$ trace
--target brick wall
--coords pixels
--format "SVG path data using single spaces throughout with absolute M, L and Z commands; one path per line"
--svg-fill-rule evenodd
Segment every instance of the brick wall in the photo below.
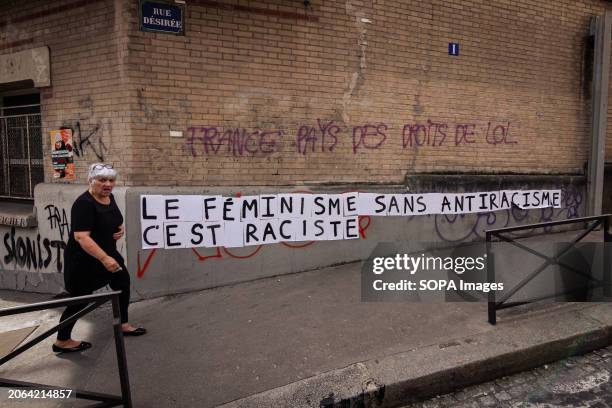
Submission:
M 590 126 L 589 79 L 584 59 L 590 15 L 601 14 L 608 3 L 601 0 L 557 1 L 430 0 L 311 1 L 310 8 L 295 0 L 223 1 L 187 0 L 186 37 L 138 31 L 137 0 L 75 0 L 19 2 L 0 0 L 8 25 L 1 29 L 0 54 L 48 44 L 51 49 L 53 87 L 43 91 L 43 118 L 45 131 L 59 126 L 80 124 L 82 138 L 92 135 L 77 162 L 81 182 L 85 166 L 100 154 L 119 167 L 126 185 L 290 185 L 306 183 L 401 183 L 406 176 L 428 172 L 581 174 L 588 155 Z M 20 17 L 63 6 L 67 9 L 18 22 Z M 460 56 L 448 56 L 448 42 L 459 42 Z M 183 131 L 183 138 L 170 138 L 170 130 Z
M 49 131 L 64 126 L 73 128 L 76 148 L 79 154 L 75 156 L 78 182 L 84 182 L 87 164 L 103 159 L 116 164 L 122 173 L 126 173 L 127 156 L 126 151 L 129 132 L 129 113 L 124 102 L 129 92 L 125 85 L 124 63 L 127 46 L 126 6 L 119 0 L 56 0 L 8 1 L 0 1 L 0 54 L 10 53 L 35 47 L 48 46 L 50 51 L 52 87 L 41 89 L 42 129 L 45 169 L 45 180 L 50 182 L 52 173 L 50 153 Z
M 590 112 L 583 60 L 590 15 L 603 13 L 604 1 L 343 1 L 314 1 L 307 11 L 299 1 L 218 2 L 189 0 L 186 37 L 138 32 L 130 34 L 129 76 L 137 88 L 131 162 L 135 184 L 179 185 L 285 184 L 343 182 L 399 183 L 408 175 L 425 172 L 532 173 L 581 173 L 588 156 Z M 448 56 L 448 42 L 459 42 L 460 57 Z M 183 130 L 184 139 L 169 138 L 169 130 Z M 244 135 L 248 147 L 240 153 L 240 143 L 232 145 Z M 132 28 L 136 25 L 136 6 L 132 7 Z

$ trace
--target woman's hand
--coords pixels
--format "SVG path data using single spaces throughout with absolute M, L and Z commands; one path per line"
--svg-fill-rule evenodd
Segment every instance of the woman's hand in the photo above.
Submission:
M 90 237 L 91 231 L 75 231 L 74 234 L 75 239 L 86 253 L 99 260 L 108 271 L 115 273 L 123 269 L 115 259 L 105 253 L 94 240 Z M 123 234 L 123 230 L 121 227 L 121 234 Z
M 123 269 L 121 267 L 115 259 L 110 256 L 106 256 L 106 257 L 101 260 L 103 261 L 101 261 L 106 269 L 110 272 L 117 272 Z
M 113 234 L 113 237 L 115 240 L 119 240 L 124 234 L 124 227 L 122 224 L 120 227 L 119 225 L 118 231 Z

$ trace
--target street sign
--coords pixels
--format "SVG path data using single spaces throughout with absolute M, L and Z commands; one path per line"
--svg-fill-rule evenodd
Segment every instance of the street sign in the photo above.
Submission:
M 140 0 L 140 14 L 139 18 L 141 31 L 163 32 L 178 35 L 185 35 L 184 21 L 185 17 L 185 3 L 176 3 L 169 1 L 160 0 L 154 1 L 144 0 Z
M 448 47 L 448 51 L 449 55 L 454 56 L 458 56 L 459 54 L 459 43 L 449 43 Z

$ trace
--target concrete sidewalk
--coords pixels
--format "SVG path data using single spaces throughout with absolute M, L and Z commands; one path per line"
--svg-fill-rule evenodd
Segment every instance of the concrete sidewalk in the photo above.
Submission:
M 225 404 L 229 407 L 315 407 L 364 402 L 373 406 L 388 406 L 448 391 L 453 388 L 532 367 L 573 353 L 607 345 L 612 339 L 612 307 L 608 304 L 555 304 L 519 310 L 513 309 L 500 313 L 498 325 L 493 327 L 486 322 L 486 303 L 423 304 L 419 303 L 364 303 L 360 301 L 360 264 L 355 263 L 282 277 L 267 279 L 193 293 L 137 302 L 130 307 L 131 321 L 147 328 L 150 332 L 142 337 L 126 339 L 132 395 L 135 407 L 212 407 Z M 78 321 L 73 338 L 90 340 L 95 346 L 82 354 L 55 356 L 51 351 L 51 338 L 0 368 L 0 377 L 67 386 L 101 392 L 120 393 L 111 324 L 110 307 L 105 307 Z M 0 320 L 0 332 L 38 324 L 37 334 L 57 322 L 60 311 L 51 311 L 18 320 Z M 49 299 L 45 296 L 0 291 L 3 307 Z

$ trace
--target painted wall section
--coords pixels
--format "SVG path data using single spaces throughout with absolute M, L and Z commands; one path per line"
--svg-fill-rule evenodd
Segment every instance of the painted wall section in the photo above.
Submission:
M 584 216 L 584 179 L 567 177 L 560 182 L 557 177 L 537 177 L 533 178 L 500 176 L 496 177 L 484 177 L 478 183 L 465 179 L 454 185 L 453 192 L 475 191 L 482 189 L 508 188 L 512 189 L 547 188 L 562 188 L 562 208 L 549 208 L 528 211 L 516 209 L 486 213 L 463 215 L 439 215 L 403 217 L 360 217 L 359 222 L 361 239 L 345 241 L 293 242 L 237 248 L 199 248 L 166 250 L 162 249 L 141 250 L 139 198 L 141 194 L 204 194 L 243 195 L 296 192 L 296 189 L 263 187 L 203 188 L 131 188 L 127 193 L 127 212 L 135 215 L 128 217 L 128 267 L 132 273 L 135 296 L 148 297 L 207 288 L 260 278 L 308 270 L 365 259 L 379 243 L 404 241 L 443 242 L 453 245 L 462 242 L 482 240 L 486 229 Z M 443 177 L 434 178 L 424 181 L 411 181 L 410 192 L 430 192 L 449 191 L 449 180 Z M 395 193 L 406 192 L 406 188 L 361 186 L 360 191 L 386 192 Z M 342 189 L 328 187 L 312 190 L 321 193 L 340 193 Z M 529 235 L 538 231 L 528 231 Z
M 260 278 L 297 272 L 365 259 L 380 242 L 412 241 L 456 243 L 483 240 L 485 229 L 584 216 L 584 179 L 573 177 L 541 177 L 482 176 L 477 180 L 464 178 L 460 180 L 433 177 L 407 180 L 411 192 L 460 192 L 501 189 L 562 188 L 562 208 L 547 208 L 527 211 L 516 208 L 488 213 L 457 215 L 431 215 L 407 217 L 359 217 L 359 240 L 346 241 L 293 242 L 238 248 L 210 248 L 141 250 L 139 198 L 141 194 L 220 194 L 228 196 L 270 193 L 306 192 L 305 188 L 270 187 L 194 188 L 185 187 L 167 188 L 142 187 L 138 188 L 119 187 L 114 189 L 115 198 L 126 220 L 126 236 L 117 243 L 130 271 L 135 299 L 202 289 Z M 0 288 L 53 293 L 63 291 L 63 253 L 70 227 L 70 208 L 75 198 L 87 189 L 86 185 L 66 185 L 59 191 L 54 184 L 40 184 L 35 191 L 36 209 L 38 228 L 0 227 Z M 358 191 L 396 193 L 407 192 L 406 187 L 385 187 L 359 186 Z M 354 189 L 334 186 L 311 191 L 322 193 L 338 193 Z
M 0 276 L 0 287 L 28 291 L 58 293 L 63 290 L 63 277 L 64 251 L 71 229 L 70 209 L 76 197 L 88 189 L 86 185 L 71 185 L 65 184 L 60 191 L 55 184 L 39 184 L 35 190 L 35 206 L 37 222 L 37 226 L 32 228 L 23 228 L 11 226 L 0 226 L 0 263 L 1 267 Z M 125 215 L 125 188 L 115 188 L 114 193 L 119 208 Z M 118 241 L 118 247 L 123 256 L 127 256 L 125 237 Z

